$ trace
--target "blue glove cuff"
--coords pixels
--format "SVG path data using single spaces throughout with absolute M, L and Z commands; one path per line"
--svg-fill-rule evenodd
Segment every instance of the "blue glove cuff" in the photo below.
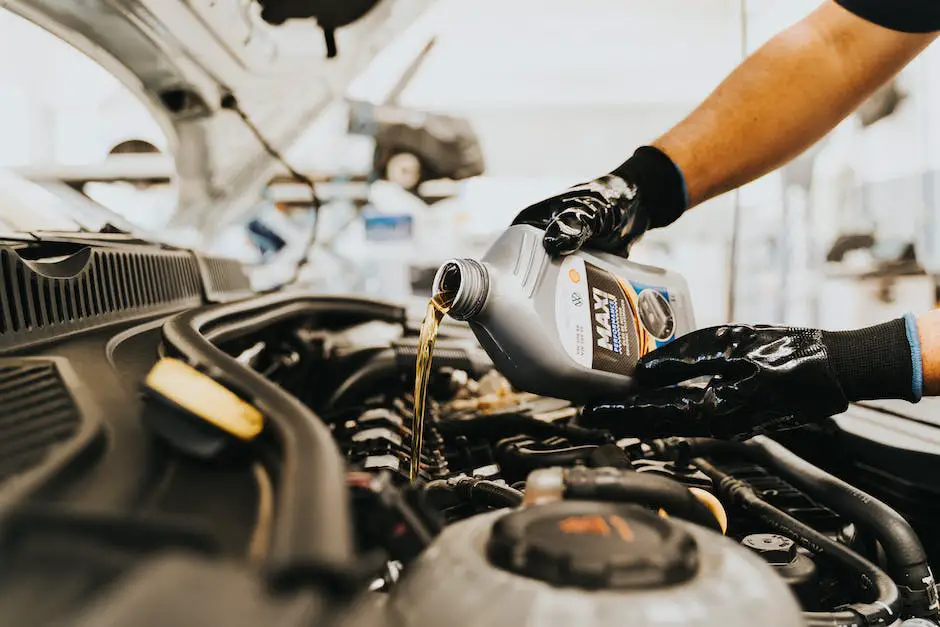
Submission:
M 685 210 L 688 210 L 690 203 L 690 197 L 687 182 L 684 174 L 677 164 L 673 163 L 673 164 L 679 177 L 681 181 L 682 194 L 684 202 L 684 206 Z
M 911 350 L 912 368 L 912 394 L 915 402 L 918 402 L 923 397 L 923 376 L 922 353 L 916 318 L 912 313 L 908 313 L 903 316 L 905 323 L 907 338 Z

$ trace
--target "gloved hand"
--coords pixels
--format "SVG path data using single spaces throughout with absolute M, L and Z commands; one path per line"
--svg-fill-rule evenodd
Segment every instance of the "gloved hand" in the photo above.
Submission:
M 618 435 L 654 436 L 677 435 L 727 437 L 749 436 L 762 431 L 780 430 L 819 420 L 844 411 L 850 401 L 878 398 L 899 398 L 917 402 L 921 396 L 922 378 L 916 322 L 910 317 L 857 331 L 837 332 L 775 326 L 719 326 L 692 332 L 641 358 L 634 375 L 643 390 L 625 402 L 603 403 L 585 409 L 581 420 L 587 426 L 608 428 Z M 711 377 L 705 386 L 678 385 L 701 377 Z
M 655 148 L 646 146 L 639 148 L 631 158 L 611 173 L 573 187 L 561 194 L 532 205 L 518 214 L 512 224 L 530 224 L 545 230 L 543 245 L 552 256 L 570 254 L 585 245 L 595 249 L 626 256 L 631 245 L 650 228 L 665 226 L 677 219 L 688 206 L 685 185 L 681 172 L 668 156 Z

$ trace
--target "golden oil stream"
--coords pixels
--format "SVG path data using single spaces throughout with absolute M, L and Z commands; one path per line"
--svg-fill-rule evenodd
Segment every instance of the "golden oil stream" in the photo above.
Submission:
M 427 399 L 427 388 L 430 372 L 433 350 L 441 322 L 453 303 L 453 295 L 442 292 L 432 297 L 428 304 L 425 317 L 421 327 L 419 339 L 416 363 L 416 374 L 414 392 L 414 414 L 412 422 L 412 441 L 409 478 L 412 483 L 418 478 L 420 467 Z

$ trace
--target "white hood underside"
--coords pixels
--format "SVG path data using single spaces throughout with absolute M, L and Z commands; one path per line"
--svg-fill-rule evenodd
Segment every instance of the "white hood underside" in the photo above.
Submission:
M 174 154 L 180 194 L 177 224 L 209 234 L 242 217 L 256 202 L 259 190 L 269 179 L 277 166 L 236 113 L 220 108 L 223 95 L 233 94 L 244 112 L 271 144 L 284 151 L 344 90 L 383 48 L 410 26 L 433 0 L 384 0 L 360 20 L 337 31 L 338 57 L 327 59 L 323 35 L 313 20 L 294 20 L 278 27 L 261 21 L 257 4 L 250 0 L 7 0 L 5 7 L 49 30 L 97 61 L 126 84 L 149 107 L 164 130 Z

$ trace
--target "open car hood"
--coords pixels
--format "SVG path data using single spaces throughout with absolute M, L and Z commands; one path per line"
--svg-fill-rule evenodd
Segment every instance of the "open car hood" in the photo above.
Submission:
M 3 6 L 40 25 L 95 59 L 131 89 L 151 110 L 165 132 L 173 153 L 181 192 L 176 225 L 207 233 L 239 218 L 257 202 L 259 189 L 269 181 L 276 165 L 239 113 L 222 106 L 233 95 L 238 107 L 271 145 L 283 150 L 307 128 L 385 46 L 415 20 L 432 0 L 382 0 L 360 19 L 336 31 L 338 55 L 328 59 L 324 34 L 313 19 L 291 20 L 277 27 L 263 21 L 257 0 L 50 0 L 9 0 Z

